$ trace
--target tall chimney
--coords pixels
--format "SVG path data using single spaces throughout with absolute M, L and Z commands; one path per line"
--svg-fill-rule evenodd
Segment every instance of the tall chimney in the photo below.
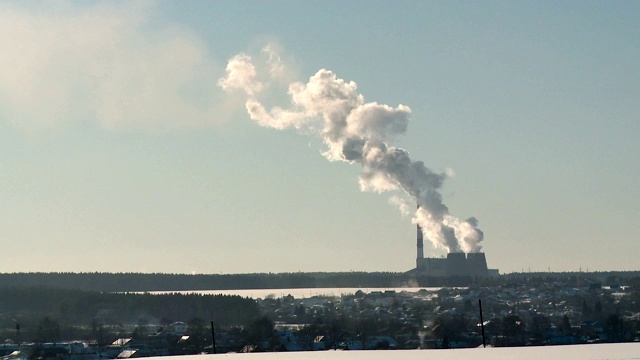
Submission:
M 424 257 L 423 244 L 423 233 L 421 228 L 419 224 L 417 226 L 416 224 L 417 230 L 417 259 L 423 259 Z M 419 203 L 417 207 L 419 210 Z
M 417 226 L 417 259 L 422 259 L 424 258 L 423 245 L 423 234 L 420 226 L 418 224 Z

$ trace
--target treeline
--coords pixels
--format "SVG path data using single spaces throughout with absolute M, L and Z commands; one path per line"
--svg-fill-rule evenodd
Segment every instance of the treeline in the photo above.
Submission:
M 70 289 L 59 289 L 43 287 L 6 287 L 0 287 L 0 328 L 12 328 L 17 324 L 27 327 L 44 318 L 52 319 L 63 325 L 88 327 L 97 324 L 135 324 L 140 321 L 167 324 L 177 321 L 188 321 L 196 318 L 205 319 L 223 326 L 243 325 L 255 320 L 260 315 L 256 303 L 253 299 L 230 295 L 168 294 L 158 295 L 126 293 L 107 293 Z
M 366 272 L 324 273 L 286 273 L 230 274 L 226 275 L 208 274 L 188 275 L 190 274 L 134 273 L 60 273 L 8 273 L 0 274 L 0 288 L 9 287 L 25 287 L 43 286 L 62 289 L 77 289 L 107 292 L 136 292 L 159 291 L 255 289 L 323 288 L 340 287 L 391 287 L 412 286 L 414 277 L 406 273 Z
M 529 279 L 543 279 L 547 281 L 565 281 L 576 282 L 587 279 L 609 285 L 617 284 L 630 285 L 640 278 L 640 272 L 631 271 L 627 272 L 597 272 L 581 273 L 577 272 L 557 273 L 516 273 L 486 278 L 458 277 L 416 277 L 414 273 L 370 272 L 304 273 L 267 273 L 245 274 L 205 274 L 121 273 L 6 273 L 0 274 L 0 287 L 35 287 L 42 286 L 61 289 L 78 289 L 103 292 L 134 292 L 167 291 L 255 289 L 329 288 L 338 287 L 370 288 L 413 287 L 469 286 L 473 284 L 481 286 L 497 286 L 512 282 L 525 282 Z

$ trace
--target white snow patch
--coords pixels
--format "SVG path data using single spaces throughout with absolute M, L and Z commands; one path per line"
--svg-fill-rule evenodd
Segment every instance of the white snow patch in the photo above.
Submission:
M 381 360 L 385 359 L 404 360 L 421 360 L 425 359 L 438 360 L 468 359 L 473 360 L 531 360 L 535 359 L 554 360 L 623 360 L 640 359 L 640 343 L 620 343 L 618 344 L 597 344 L 531 347 L 493 348 L 457 349 L 453 350 L 398 350 L 356 351 L 333 351 L 261 353 L 176 356 L 171 357 L 172 360 L 205 360 L 228 359 L 261 360 L 289 360 L 300 359 L 309 360 L 326 359 L 349 360 Z

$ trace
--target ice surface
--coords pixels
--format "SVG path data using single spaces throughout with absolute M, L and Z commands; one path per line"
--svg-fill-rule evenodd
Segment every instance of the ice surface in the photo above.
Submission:
M 290 295 L 297 299 L 308 298 L 316 296 L 334 296 L 338 297 L 344 295 L 350 295 L 355 294 L 359 289 L 365 293 L 370 293 L 376 291 L 393 291 L 400 292 L 404 291 L 414 293 L 422 289 L 430 291 L 436 291 L 440 289 L 439 287 L 429 287 L 425 288 L 417 287 L 402 287 L 398 288 L 307 288 L 285 289 L 250 289 L 228 290 L 197 290 L 175 291 L 154 291 L 149 293 L 156 294 L 178 293 L 189 294 L 194 293 L 206 295 L 215 295 L 219 294 L 228 295 L 238 295 L 244 297 L 249 297 L 254 299 L 272 297 L 279 298 Z

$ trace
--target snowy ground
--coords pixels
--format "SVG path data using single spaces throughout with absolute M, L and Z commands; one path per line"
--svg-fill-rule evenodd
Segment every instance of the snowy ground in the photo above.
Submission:
M 171 357 L 172 360 L 210 360 L 224 359 L 236 360 L 294 360 L 298 359 L 311 360 L 327 359 L 344 360 L 381 360 L 385 359 L 412 360 L 449 360 L 458 359 L 481 360 L 531 360 L 535 359 L 552 360 L 621 360 L 640 359 L 640 343 L 624 343 L 620 344 L 600 344 L 505 348 L 487 348 L 444 350 L 423 350 L 333 351 L 265 353 L 205 355 L 183 356 Z

